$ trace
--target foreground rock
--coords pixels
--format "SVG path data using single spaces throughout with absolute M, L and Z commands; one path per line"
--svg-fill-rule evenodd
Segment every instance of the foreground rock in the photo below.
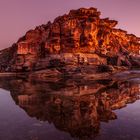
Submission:
M 120 29 L 116 29 L 117 21 L 108 18 L 102 19 L 100 17 L 100 12 L 95 8 L 90 8 L 88 9 L 82 8 L 77 10 L 72 10 L 67 14 L 56 18 L 53 23 L 49 22 L 45 25 L 38 26 L 33 30 L 28 31 L 25 35 L 18 40 L 13 46 L 0 52 L 0 72 L 28 72 L 32 73 L 31 77 L 34 77 L 37 73 L 37 76 L 42 77 L 55 77 L 66 76 L 77 76 L 75 77 L 86 75 L 100 73 L 110 73 L 124 70 L 134 68 L 140 68 L 140 61 L 139 51 L 140 47 L 139 38 L 132 34 L 129 34 L 125 31 Z M 44 72 L 44 74 L 41 73 Z

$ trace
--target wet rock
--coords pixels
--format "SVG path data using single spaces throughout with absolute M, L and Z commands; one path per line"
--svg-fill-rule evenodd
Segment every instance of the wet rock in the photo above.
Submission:
M 113 72 L 114 70 L 114 68 L 112 66 L 108 65 L 99 65 L 97 68 L 97 72 L 101 73 L 108 72 Z
M 41 80 L 44 81 L 42 80 L 49 81 L 53 81 L 54 82 L 59 80 L 61 75 L 61 74 L 58 70 L 54 69 L 45 69 L 47 70 L 42 70 L 34 72 L 32 72 L 29 76 L 30 79 L 36 79 Z

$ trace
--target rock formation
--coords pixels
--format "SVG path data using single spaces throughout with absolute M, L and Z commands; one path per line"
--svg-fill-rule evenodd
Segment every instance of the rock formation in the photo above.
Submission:
M 91 72 L 105 72 L 112 71 L 118 67 L 122 67 L 131 68 L 140 66 L 139 58 L 140 42 L 140 38 L 139 38 L 132 34 L 127 34 L 127 32 L 123 30 L 114 28 L 118 22 L 114 20 L 110 20 L 109 18 L 101 19 L 100 16 L 101 13 L 95 8 L 91 8 L 87 9 L 85 8 L 81 8 L 77 10 L 72 10 L 67 14 L 56 18 L 53 23 L 49 22 L 45 25 L 38 26 L 33 30 L 28 31 L 25 35 L 18 40 L 13 46 L 0 52 L 0 71 L 22 72 L 44 70 L 52 70 L 53 67 L 57 73 L 61 73 L 70 74 L 76 72 L 80 72 L 81 66 L 84 70 L 87 69 Z

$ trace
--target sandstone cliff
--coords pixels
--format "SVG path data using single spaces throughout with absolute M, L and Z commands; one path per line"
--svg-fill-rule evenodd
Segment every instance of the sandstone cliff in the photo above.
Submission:
M 87 9 L 85 8 L 81 8 L 77 10 L 72 10 L 67 14 L 56 18 L 53 23 L 49 22 L 45 25 L 38 26 L 33 30 L 28 31 L 25 35 L 18 40 L 13 46 L 0 52 L 0 70 L 3 71 L 19 72 L 34 71 L 42 70 L 46 69 L 50 70 L 55 69 L 56 75 L 61 73 L 70 74 L 79 72 L 83 71 L 87 73 L 98 72 L 105 72 L 112 71 L 118 67 L 123 67 L 130 68 L 137 67 L 139 68 L 140 64 L 139 60 L 140 38 L 139 38 L 132 34 L 127 34 L 127 32 L 123 30 L 114 28 L 118 22 L 114 20 L 110 20 L 109 18 L 101 19 L 100 16 L 101 13 L 95 8 L 91 8 Z

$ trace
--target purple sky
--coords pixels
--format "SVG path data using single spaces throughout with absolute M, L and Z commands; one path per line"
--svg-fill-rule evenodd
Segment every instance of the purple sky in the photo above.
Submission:
M 8 47 L 12 44 L 17 41 L 17 39 L 25 34 L 28 30 L 33 28 L 38 25 L 42 24 L 47 23 L 48 19 L 52 21 L 56 16 L 62 15 L 66 13 L 71 9 L 76 9 L 82 7 L 95 7 L 99 9 L 102 13 L 102 17 L 109 17 L 111 18 L 119 21 L 119 23 L 118 27 L 126 30 L 130 33 L 133 33 L 140 37 L 140 32 L 139 28 L 140 24 L 140 0 L 0 0 L 0 49 Z

